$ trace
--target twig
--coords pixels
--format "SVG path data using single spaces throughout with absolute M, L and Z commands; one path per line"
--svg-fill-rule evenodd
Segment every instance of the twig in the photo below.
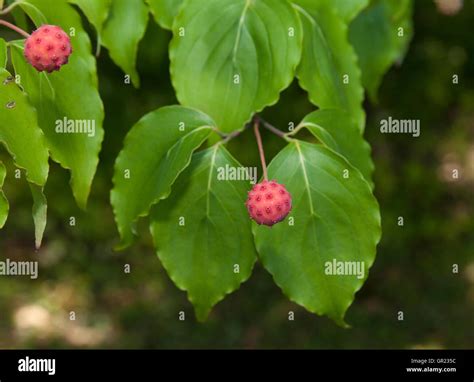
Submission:
M 238 130 L 238 131 L 233 132 L 229 134 L 223 136 L 223 140 L 222 142 L 223 144 L 227 143 L 231 140 L 235 138 L 241 134 L 242 132 L 242 130 Z M 218 132 L 218 134 L 223 134 L 220 132 Z
M 261 123 L 262 123 L 263 127 L 280 137 L 283 138 L 285 138 L 285 133 L 277 128 L 266 121 L 262 119 L 260 119 Z
M 306 124 L 303 122 L 302 122 L 291 131 L 289 133 L 285 134 L 285 137 L 288 138 L 297 135 L 302 129 L 306 127 Z
M 239 130 L 228 134 L 224 133 L 214 126 L 213 130 L 215 132 L 222 138 L 222 142 L 221 143 L 225 144 L 229 142 L 231 140 L 237 137 L 241 134 L 246 130 L 252 126 L 252 122 L 246 124 L 243 130 Z
M 217 134 L 223 139 L 224 139 L 228 136 L 226 134 L 221 131 L 216 127 L 212 127 L 212 131 L 213 131 Z

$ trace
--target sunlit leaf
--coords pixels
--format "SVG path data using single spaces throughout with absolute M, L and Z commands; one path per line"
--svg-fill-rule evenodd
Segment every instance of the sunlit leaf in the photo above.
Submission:
M 146 0 L 150 7 L 152 13 L 157 23 L 161 26 L 166 29 L 171 29 L 173 24 L 174 19 L 178 13 L 179 10 L 184 0 Z
M 371 149 L 369 144 L 364 139 L 357 126 L 347 113 L 341 110 L 333 109 L 315 111 L 304 118 L 301 125 L 306 127 L 320 142 L 343 156 L 355 167 L 362 173 L 367 181 L 372 184 L 371 180 L 374 166 L 371 156 Z
M 95 28 L 97 32 L 101 32 L 103 25 L 107 18 L 113 0 L 69 0 L 70 3 L 78 5 L 82 11 L 83 11 L 87 18 Z
M 30 102 L 36 107 L 40 126 L 44 132 L 53 159 L 72 172 L 71 183 L 74 195 L 79 205 L 85 208 L 98 162 L 98 157 L 104 133 L 102 126 L 104 115 L 103 105 L 98 90 L 96 63 L 91 51 L 90 39 L 82 26 L 79 14 L 64 0 L 24 0 L 20 5 L 32 17 L 32 9 L 29 5 L 33 5 L 35 10 L 40 10 L 49 23 L 61 26 L 65 30 L 69 32 L 73 29 L 74 35 L 70 37 L 74 51 L 68 64 L 62 67 L 60 71 L 51 74 L 39 73 L 25 61 L 21 44 L 15 43 L 11 50 L 16 74 L 20 75 L 21 85 L 28 95 Z
M 302 36 L 300 22 L 296 12 L 287 0 L 195 0 L 184 3 L 173 25 L 174 37 L 170 47 L 171 69 L 173 83 L 179 100 L 181 104 L 199 109 L 211 116 L 222 131 L 227 132 L 243 129 L 254 113 L 278 101 L 280 92 L 288 86 L 294 77 L 295 69 L 300 59 Z
M 1 161 L 0 164 L 0 229 L 4 227 L 5 223 L 6 223 L 9 211 L 9 204 L 7 199 L 4 193 L 3 192 L 3 187 L 6 176 L 6 169 L 3 163 Z
M 330 7 L 308 0 L 296 0 L 298 10 L 302 19 L 304 30 L 304 39 L 302 59 L 297 74 L 301 86 L 308 91 L 311 102 L 323 109 L 339 109 L 347 111 L 362 131 L 365 124 L 365 113 L 362 107 L 364 92 L 361 83 L 361 75 L 354 50 L 348 41 L 347 26 L 342 18 Z
M 350 23 L 369 3 L 369 0 L 317 0 L 320 2 L 330 6 L 343 18 L 346 23 Z
M 151 228 L 158 255 L 173 282 L 181 289 L 187 291 L 189 300 L 193 303 L 199 321 L 205 320 L 213 306 L 234 290 L 238 289 L 241 283 L 247 280 L 250 276 L 256 255 L 252 238 L 250 221 L 244 205 L 249 185 L 249 181 L 218 179 L 218 168 L 241 166 L 220 143 L 214 147 L 194 155 L 191 165 L 180 176 L 174 187 L 171 196 L 154 207 L 151 216 Z
M 393 64 L 402 60 L 407 50 L 413 35 L 412 15 L 413 5 L 411 0 L 374 0 L 371 5 L 358 16 L 350 26 L 350 40 L 356 50 L 362 70 L 362 82 L 373 100 L 377 99 L 377 91 L 384 75 Z
M 43 133 L 38 126 L 38 122 L 36 110 L 31 106 L 26 95 L 21 90 L 17 85 L 12 75 L 4 69 L 0 69 L 0 141 L 12 156 L 17 166 L 26 170 L 26 174 L 28 181 L 40 185 L 44 185 L 47 179 L 49 168 L 48 159 L 49 157 Z
M 7 58 L 8 60 L 7 51 L 7 46 L 5 40 L 4 41 L 1 37 L 0 40 L 0 68 L 5 68 L 7 64 Z
M 141 216 L 146 216 L 151 206 L 169 195 L 172 185 L 178 176 L 189 164 L 193 153 L 208 137 L 212 130 L 214 123 L 210 118 L 203 114 L 194 110 L 178 106 L 172 106 L 157 110 L 143 117 L 130 131 L 125 141 L 125 145 L 116 161 L 114 180 L 114 188 L 111 194 L 111 200 L 114 208 L 117 225 L 122 239 L 121 248 L 130 245 L 133 239 L 134 223 Z
M 269 167 L 269 177 L 285 185 L 292 195 L 293 201 L 293 209 L 286 221 L 271 228 L 263 226 L 256 226 L 254 231 L 258 253 L 265 267 L 273 276 L 275 281 L 289 298 L 314 313 L 328 316 L 339 324 L 345 326 L 344 316 L 356 293 L 362 286 L 375 259 L 376 246 L 380 238 L 380 217 L 378 205 L 367 183 L 359 172 L 340 156 L 326 147 L 294 140 L 274 159 Z M 352 269 L 352 273 L 339 274 L 339 269 Z
M 47 221 L 47 201 L 45 196 L 43 192 L 43 187 L 38 186 L 30 183 L 30 188 L 33 198 L 33 206 L 32 211 L 35 227 L 35 245 L 38 250 L 41 246 L 43 237 Z
M 148 15 L 149 11 L 147 6 L 143 0 L 113 0 L 109 16 L 103 28 L 102 39 L 102 43 L 109 50 L 111 58 L 122 68 L 126 74 L 130 75 L 133 83 L 138 88 L 140 84 L 140 79 L 136 70 L 136 61 L 138 49 L 138 45 L 145 33 L 148 21 Z

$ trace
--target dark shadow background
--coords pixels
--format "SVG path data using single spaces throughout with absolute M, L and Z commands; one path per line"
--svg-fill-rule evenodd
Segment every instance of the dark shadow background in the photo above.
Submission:
M 0 348 L 69 347 L 146 348 L 275 348 L 474 348 L 474 41 L 472 33 L 474 22 L 474 1 L 465 1 L 463 12 L 451 17 L 441 15 L 430 1 L 416 1 L 415 25 L 416 35 L 405 62 L 391 70 L 384 80 L 378 105 L 367 104 L 368 120 L 366 135 L 372 145 L 376 165 L 375 182 L 383 219 L 383 238 L 379 246 L 377 259 L 367 282 L 348 311 L 347 319 L 353 328 L 342 329 L 326 318 L 313 315 L 288 301 L 261 266 L 257 265 L 250 280 L 216 307 L 206 324 L 197 324 L 185 294 L 172 284 L 154 253 L 146 220 L 140 223 L 140 240 L 126 252 L 116 253 L 112 249 L 117 242 L 117 234 L 109 200 L 114 161 L 121 148 L 125 134 L 140 117 L 158 107 L 176 103 L 168 72 L 167 47 L 170 36 L 152 22 L 140 50 L 138 63 L 143 85 L 139 91 L 123 84 L 123 74 L 103 52 L 99 61 L 99 76 L 106 109 L 105 141 L 87 212 L 80 211 L 73 201 L 66 172 L 53 164 L 46 192 L 49 202 L 49 218 L 43 248 L 35 254 L 30 194 L 26 184 L 13 178 L 13 167 L 3 151 L 1 157 L 7 162 L 9 173 L 5 189 L 12 208 L 7 225 L 0 235 L 0 255 L 2 259 L 40 260 L 40 278 L 35 281 L 19 277 L 0 277 Z M 282 129 L 290 120 L 297 121 L 314 109 L 294 84 L 283 94 L 279 104 L 264 112 L 265 118 Z M 379 132 L 379 120 L 388 117 L 421 120 L 421 136 L 417 139 L 407 135 L 384 135 Z M 231 143 L 230 149 L 244 165 L 256 165 L 258 161 L 254 139 L 250 133 Z M 279 138 L 265 134 L 268 156 L 274 155 L 284 144 Z M 452 74 L 459 74 L 460 84 L 452 85 Z M 69 226 L 69 216 L 76 216 L 77 227 Z M 295 311 L 295 322 L 287 321 L 289 310 Z M 451 177 L 453 168 L 459 170 L 460 178 L 456 180 Z M 178 311 L 186 312 L 185 322 L 178 321 Z M 124 274 L 124 264 L 130 264 L 132 273 Z M 397 226 L 398 216 L 404 217 L 404 227 Z M 403 322 L 396 319 L 399 311 L 405 313 Z M 76 321 L 69 321 L 70 311 L 75 311 Z M 459 264 L 459 273 L 453 273 L 453 264 Z

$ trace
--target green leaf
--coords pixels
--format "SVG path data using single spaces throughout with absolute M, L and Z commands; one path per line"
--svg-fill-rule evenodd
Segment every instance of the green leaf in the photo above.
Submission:
M 151 214 L 151 229 L 158 255 L 172 280 L 181 289 L 187 291 L 189 300 L 193 303 L 198 320 L 204 321 L 214 305 L 225 297 L 225 295 L 239 288 L 240 284 L 250 277 L 256 255 L 252 238 L 250 221 L 244 205 L 249 185 L 248 181 L 232 181 L 218 179 L 218 169 L 228 166 L 239 167 L 240 165 L 220 143 L 215 146 L 194 155 L 191 165 L 181 175 L 175 185 L 171 196 L 154 207 Z
M 146 0 L 149 5 L 151 12 L 153 16 L 156 21 L 162 28 L 171 30 L 173 23 L 174 19 L 178 13 L 181 6 L 184 0 Z
M 26 31 L 28 31 L 30 27 L 28 22 L 28 18 L 21 8 L 17 7 L 15 7 L 11 12 L 12 18 L 13 16 L 14 23 L 16 26 Z M 10 2 L 13 3 L 13 1 Z
M 2 190 L 6 176 L 6 169 L 3 163 L 0 160 L 0 229 L 4 227 L 5 223 L 6 223 L 9 211 L 9 204 L 7 199 L 5 195 Z
M 4 69 L 6 67 L 7 63 L 8 56 L 7 51 L 7 45 L 4 39 L 0 38 L 0 69 Z
M 353 117 L 359 128 L 363 130 L 365 123 L 365 115 L 362 105 L 364 93 L 361 83 L 361 74 L 357 62 L 357 58 L 354 51 L 347 38 L 347 24 L 329 7 L 320 5 L 310 0 L 297 0 L 297 8 L 300 13 L 304 30 L 303 52 L 301 62 L 297 74 L 301 86 L 308 91 L 311 102 L 323 109 L 340 109 L 345 110 Z
M 33 215 L 35 224 L 37 249 L 39 247 L 46 222 L 46 215 L 41 205 L 40 194 L 48 176 L 49 166 L 49 155 L 44 136 L 38 125 L 37 115 L 36 111 L 30 104 L 27 97 L 16 84 L 14 78 L 4 69 L 0 68 L 0 110 L 0 138 L 14 159 L 16 166 L 26 169 L 27 175 L 35 202 L 33 209 Z M 5 222 L 8 211 L 8 203 L 2 192 L 0 198 L 0 229 Z M 2 164 L 0 171 L 0 189 L 5 177 L 5 170 Z
M 374 165 L 371 156 L 371 149 L 369 144 L 365 141 L 358 128 L 348 114 L 343 111 L 332 109 L 315 111 L 304 118 L 300 125 L 306 127 L 318 140 L 329 148 L 344 156 L 347 160 L 363 174 L 365 179 L 373 186 L 371 179 L 374 169 Z
M 344 20 L 348 24 L 369 4 L 369 0 L 322 0 L 322 3 L 328 5 L 334 9 Z
M 413 26 L 412 21 L 413 5 L 411 0 L 388 0 L 380 1 L 376 0 L 357 17 L 350 26 L 350 40 L 356 50 L 362 70 L 362 81 L 372 100 L 376 101 L 378 89 L 385 74 L 394 63 L 402 60 L 406 53 L 413 35 Z M 400 27 L 403 31 L 403 36 L 399 35 Z
M 33 0 L 21 0 L 21 6 L 20 12 L 24 14 L 25 11 L 28 16 L 32 21 L 38 27 L 44 24 L 48 24 L 48 20 L 45 15 L 40 9 L 37 5 L 40 0 L 35 1 Z M 21 17 L 18 11 L 15 17 L 15 20 L 19 20 L 24 21 L 22 15 Z M 66 0 L 57 0 L 58 2 L 62 2 Z M 27 17 L 25 21 L 28 21 Z
M 107 18 L 113 0 L 69 0 L 69 2 L 78 6 L 84 13 L 89 21 L 95 28 L 100 37 L 103 25 Z
M 95 60 L 91 52 L 91 44 L 88 36 L 81 24 L 81 20 L 77 12 L 63 0 L 28 0 L 28 4 L 32 4 L 43 12 L 49 23 L 60 26 L 67 31 L 74 27 L 75 33 L 71 38 L 74 51 L 68 64 L 62 67 L 60 71 L 52 74 L 39 73 L 25 61 L 21 45 L 15 43 L 11 49 L 13 62 L 16 73 L 21 76 L 21 84 L 27 93 L 31 102 L 38 111 L 39 124 L 45 134 L 52 158 L 65 168 L 70 169 L 72 176 L 71 184 L 75 198 L 81 207 L 85 208 L 98 162 L 98 157 L 104 133 L 102 126 L 104 116 L 103 105 L 99 95 Z M 65 126 L 74 127 L 75 133 L 63 133 L 60 128 Z M 22 8 L 30 15 L 31 8 L 22 3 Z
M 43 187 L 38 186 L 30 183 L 30 188 L 33 198 L 33 202 L 34 202 L 32 211 L 35 227 L 35 243 L 36 249 L 40 249 L 42 241 L 47 221 L 47 201 L 45 196 L 43 192 Z
M 222 131 L 229 132 L 243 129 L 246 122 L 250 120 L 252 115 L 267 106 L 277 102 L 280 92 L 290 84 L 294 76 L 295 69 L 300 59 L 302 33 L 299 19 L 296 12 L 286 0 L 191 0 L 184 4 L 173 25 L 174 36 L 170 48 L 171 68 L 173 83 L 180 103 L 186 106 L 194 107 L 210 115 L 216 122 Z
M 0 140 L 12 156 L 17 166 L 26 170 L 27 180 L 38 185 L 45 185 L 48 175 L 49 167 L 48 160 L 49 156 L 44 137 L 42 132 L 38 125 L 37 115 L 36 111 L 30 104 L 27 97 L 16 84 L 14 79 L 9 72 L 0 68 Z
M 321 145 L 316 145 L 294 140 L 274 159 L 268 169 L 270 177 L 285 185 L 292 195 L 293 208 L 289 219 L 271 228 L 260 226 L 254 228 L 257 250 L 265 267 L 273 276 L 275 281 L 289 298 L 314 313 L 328 316 L 342 326 L 346 326 L 344 319 L 345 313 L 352 302 L 355 294 L 362 286 L 369 270 L 375 259 L 376 246 L 380 238 L 380 217 L 378 204 L 362 175 L 339 155 Z M 331 275 L 326 272 L 334 261 L 348 263 L 335 263 L 359 265 L 365 271 L 355 275 Z
M 172 185 L 178 176 L 189 164 L 192 154 L 209 136 L 215 123 L 207 116 L 197 111 L 179 106 L 172 106 L 160 109 L 145 116 L 132 128 L 125 140 L 125 145 L 116 162 L 114 180 L 115 187 L 111 194 L 111 201 L 114 208 L 115 217 L 122 240 L 120 248 L 124 248 L 130 245 L 133 240 L 134 224 L 140 216 L 146 216 L 151 206 L 170 194 Z
M 140 87 L 140 79 L 136 69 L 136 61 L 138 49 L 138 45 L 145 33 L 148 21 L 148 7 L 143 0 L 113 0 L 112 6 L 110 10 L 110 15 L 103 28 L 103 44 L 109 51 L 111 57 L 114 61 L 124 72 L 130 76 L 135 87 Z

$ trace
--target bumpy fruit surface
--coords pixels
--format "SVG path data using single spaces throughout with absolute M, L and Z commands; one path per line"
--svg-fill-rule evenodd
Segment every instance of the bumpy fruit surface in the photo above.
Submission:
M 279 184 L 275 181 L 264 181 L 256 185 L 253 188 L 249 193 L 246 205 L 251 218 L 259 224 L 262 225 L 272 226 L 275 224 L 284 220 L 291 210 L 292 206 L 292 200 L 290 194 L 283 185 Z
M 31 36 L 26 40 L 24 53 L 28 62 L 40 72 L 45 71 L 49 73 L 60 70 L 62 66 L 68 63 L 68 59 L 72 52 L 72 48 L 69 36 L 60 27 L 52 25 L 43 25 L 30 35 Z

